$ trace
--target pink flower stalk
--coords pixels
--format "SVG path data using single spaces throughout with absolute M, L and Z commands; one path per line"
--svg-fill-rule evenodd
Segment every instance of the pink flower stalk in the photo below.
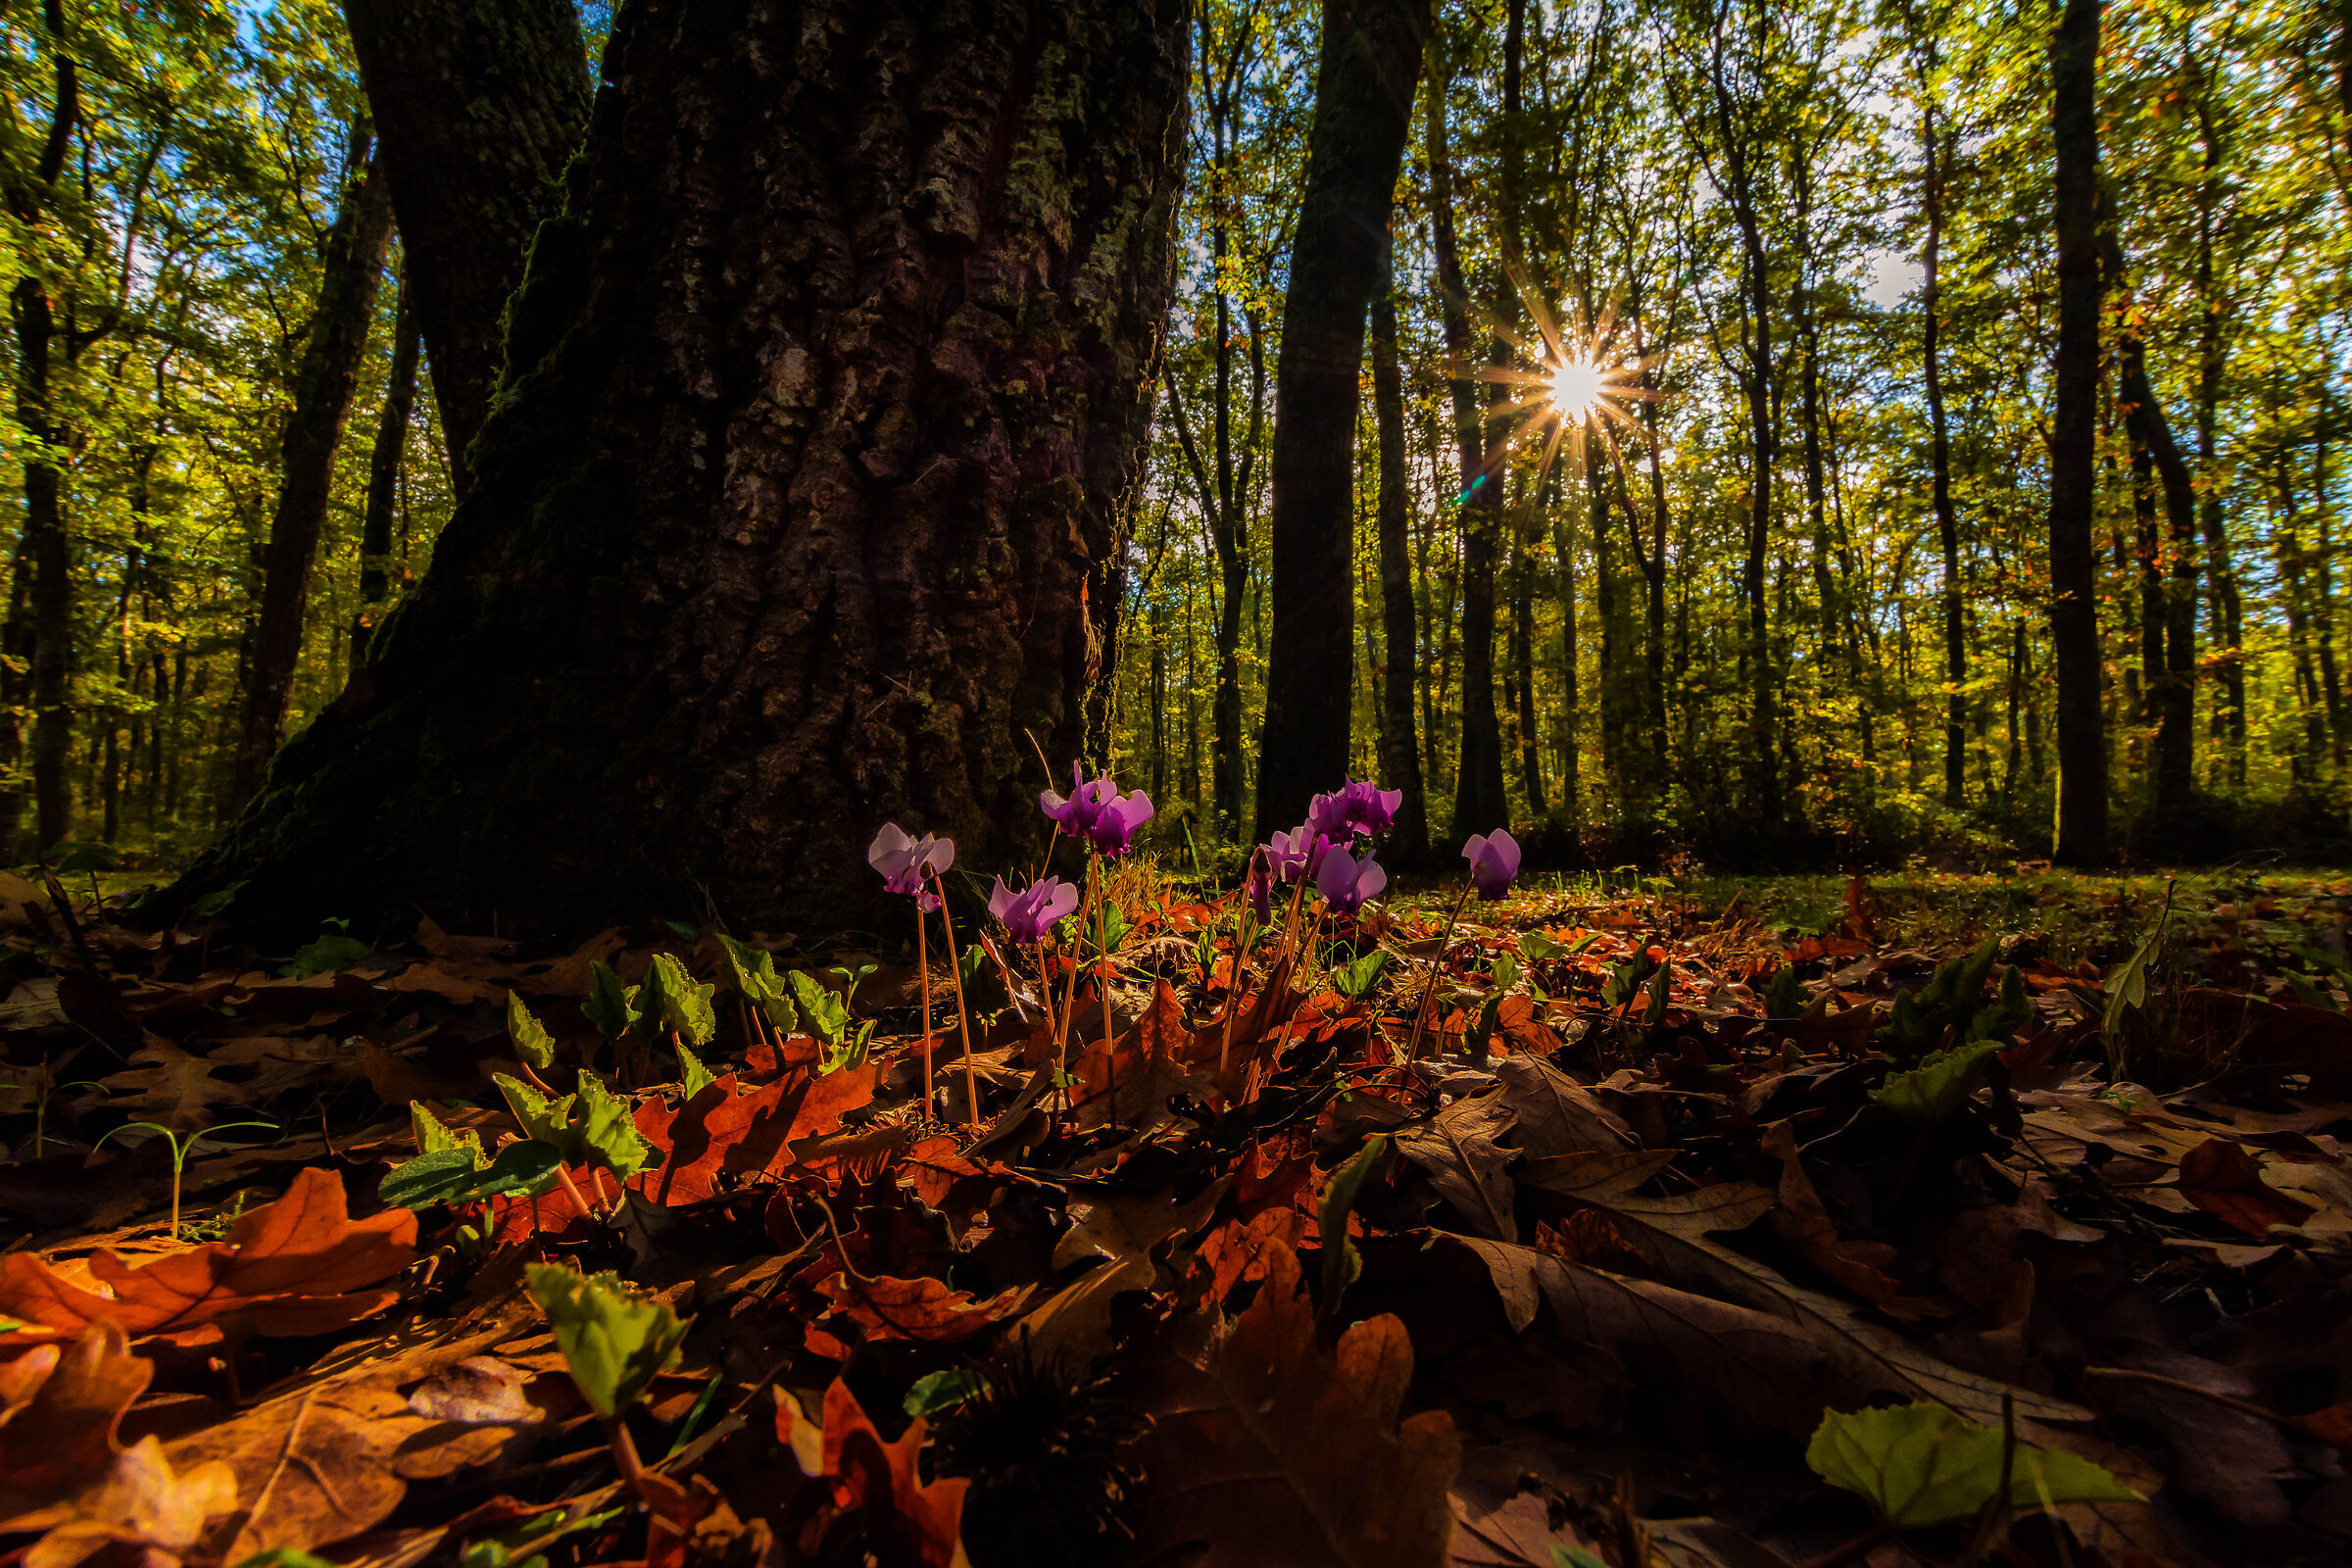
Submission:
M 883 875 L 888 893 L 913 897 L 919 910 L 926 913 L 939 908 L 939 897 L 923 885 L 926 877 L 935 878 L 953 866 L 955 856 L 953 840 L 926 835 L 919 840 L 912 839 L 894 823 L 883 824 L 868 849 L 868 864 Z
M 1081 894 L 1078 886 L 1048 875 L 1034 882 L 1018 895 L 1007 889 L 1001 877 L 996 878 L 987 908 L 1004 925 L 1009 940 L 1022 946 L 1041 943 L 1055 923 L 1075 910 Z
M 1348 779 L 1340 791 L 1317 795 L 1310 803 L 1307 825 L 1318 835 L 1344 844 L 1357 834 L 1376 834 L 1389 829 L 1401 803 L 1401 790 L 1384 791 L 1373 781 Z
M 1368 851 L 1359 862 L 1344 848 L 1333 846 L 1323 858 L 1314 877 L 1316 888 L 1334 912 L 1353 915 L 1365 902 L 1385 889 L 1389 877 Z
M 1469 862 L 1472 880 L 1482 901 L 1492 902 L 1503 899 L 1519 872 L 1521 861 L 1520 848 L 1507 830 L 1498 829 L 1491 835 L 1472 836 L 1465 844 L 1462 853 Z

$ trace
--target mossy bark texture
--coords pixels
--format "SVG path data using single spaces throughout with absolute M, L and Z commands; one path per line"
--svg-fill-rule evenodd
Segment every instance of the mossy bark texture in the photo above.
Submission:
M 617 920 L 721 912 L 740 927 L 843 918 L 878 890 L 861 852 L 880 820 L 956 835 L 967 865 L 1001 865 L 1033 842 L 1038 757 L 1073 757 L 1102 650 L 1088 601 L 1139 481 L 1155 352 L 1168 299 L 1187 67 L 1182 0 L 630 0 L 616 20 L 585 149 L 511 307 L 507 373 L 473 456 L 475 479 L 416 593 L 384 621 L 370 666 L 274 762 L 264 795 L 165 904 L 238 885 L 231 914 L 283 933 L 346 914 L 383 931 L 422 910 L 445 923 L 563 935 Z

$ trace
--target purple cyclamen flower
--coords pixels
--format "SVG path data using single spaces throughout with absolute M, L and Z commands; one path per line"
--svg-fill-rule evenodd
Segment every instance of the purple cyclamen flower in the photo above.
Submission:
M 877 833 L 868 850 L 868 863 L 885 877 L 887 892 L 914 898 L 919 911 L 927 913 L 940 907 L 938 896 L 924 885 L 926 878 L 935 878 L 954 865 L 955 850 L 953 840 L 926 835 L 919 840 L 912 839 L 894 823 L 885 823 Z
M 1307 824 L 1316 834 L 1345 844 L 1356 833 L 1375 834 L 1388 830 L 1401 802 L 1401 790 L 1382 791 L 1374 781 L 1348 779 L 1342 790 L 1316 796 L 1310 804 Z
M 1270 922 L 1272 889 L 1274 880 L 1270 857 L 1265 846 L 1259 846 L 1252 853 L 1246 881 L 1246 892 L 1256 919 L 1262 925 Z
M 1334 846 L 1331 839 L 1315 832 L 1311 826 L 1303 825 L 1288 832 L 1276 831 L 1265 848 L 1275 881 L 1285 885 L 1298 880 L 1301 875 L 1312 881 L 1326 854 Z
M 1521 855 L 1519 847 L 1507 830 L 1498 829 L 1491 835 L 1473 836 L 1464 844 L 1463 855 L 1470 863 L 1471 877 L 1482 900 L 1492 902 L 1504 898 L 1520 870 Z
M 1057 830 L 1082 840 L 1089 837 L 1102 811 L 1116 797 L 1116 786 L 1107 775 L 1089 781 L 1084 778 L 1080 764 L 1072 762 L 1073 791 L 1067 798 L 1050 789 L 1039 796 L 1041 810 L 1055 823 Z
M 1098 851 L 1110 856 L 1124 855 L 1131 849 L 1133 833 L 1154 815 L 1154 809 L 1147 793 L 1140 789 L 1125 795 L 1114 795 L 1104 804 L 1088 831 L 1087 836 Z M 1108 787 L 1109 781 L 1105 778 L 1098 783 Z
M 1017 895 L 1006 888 L 1001 877 L 996 879 L 988 905 L 989 912 L 1004 924 L 1009 940 L 1020 945 L 1033 945 L 1043 941 L 1055 923 L 1075 910 L 1080 895 L 1079 887 L 1050 876 L 1041 878 Z
M 1387 884 L 1387 874 L 1368 850 L 1359 863 L 1344 847 L 1332 846 L 1315 874 L 1315 887 L 1336 913 L 1353 915 L 1368 899 L 1381 892 Z

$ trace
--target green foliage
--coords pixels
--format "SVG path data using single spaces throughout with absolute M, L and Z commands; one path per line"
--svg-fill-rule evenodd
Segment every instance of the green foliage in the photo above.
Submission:
M 592 960 L 590 964 L 591 992 L 582 1005 L 583 1014 L 608 1042 L 617 1042 L 632 1031 L 638 1022 L 639 1012 L 634 1004 L 639 988 L 623 986 L 615 971 L 602 961 Z
M 827 1048 L 839 1046 L 850 1035 L 852 1020 L 848 1007 L 839 996 L 803 971 L 794 970 L 789 974 L 788 981 L 803 1022 L 811 1036 Z
M 774 968 L 773 956 L 765 951 L 748 947 L 722 932 L 717 934 L 724 970 L 731 986 L 753 1005 L 759 1007 L 780 1033 L 788 1035 L 799 1030 L 799 1019 L 787 985 Z
M 681 1084 L 685 1097 L 690 1099 L 715 1081 L 715 1076 L 701 1060 L 689 1047 L 682 1044 L 677 1049 L 681 1071 Z
M 635 1127 L 627 1098 L 610 1092 L 593 1073 L 581 1071 L 575 1094 L 554 1099 L 510 1076 L 499 1074 L 492 1078 L 530 1140 L 552 1148 L 563 1164 L 602 1164 L 624 1183 L 642 1171 L 662 1164 L 662 1156 Z
M 1862 1496 L 1885 1522 L 1907 1530 L 1974 1518 L 1999 1492 L 2005 1440 L 1999 1429 L 1972 1422 L 1938 1404 L 1913 1403 L 1895 1407 L 1826 1413 L 1806 1451 L 1807 1464 L 1828 1483 Z M 2101 1467 L 2072 1454 L 2017 1446 L 2011 1457 L 2010 1505 L 2030 1509 L 2076 1501 L 2136 1500 L 2139 1495 Z
M 1613 967 L 1602 992 L 1604 1005 L 1613 1008 L 1622 1006 L 1631 1001 L 1650 979 L 1659 966 L 1646 948 L 1639 948 L 1627 961 Z
M 716 1036 L 716 1015 L 710 1001 L 715 987 L 695 981 L 677 956 L 661 951 L 653 955 L 644 981 L 631 999 L 638 1012 L 636 1027 L 640 1033 L 655 1036 L 673 1032 L 690 1045 L 706 1046 Z
M 487 1162 L 478 1132 L 472 1129 L 455 1132 L 440 1121 L 421 1101 L 411 1101 L 412 1128 L 419 1152 L 425 1154 L 461 1150 L 468 1152 L 476 1167 Z
M 688 1327 L 667 1305 L 647 1298 L 614 1275 L 607 1273 L 584 1277 L 568 1267 L 532 1263 L 525 1268 L 526 1287 L 545 1314 L 576 1386 L 592 1409 L 607 1421 L 617 1419 L 637 1404 L 653 1380 L 676 1358 Z
M 909 1417 L 932 1418 L 988 1392 L 990 1385 L 985 1375 L 977 1367 L 956 1367 L 931 1372 L 915 1380 L 903 1399 L 903 1408 Z
M 1330 967 L 1330 977 L 1335 990 L 1349 1000 L 1359 1000 L 1373 990 L 1386 966 L 1389 955 L 1385 949 L 1374 947 L 1361 955 Z
M 529 1138 L 509 1143 L 494 1158 L 482 1161 L 477 1151 L 442 1149 L 422 1153 L 388 1172 L 379 1187 L 379 1195 L 386 1203 L 413 1209 L 482 1201 L 493 1197 L 535 1197 L 555 1187 L 562 1156 L 554 1145 Z
M 367 958 L 372 951 L 368 944 L 347 935 L 348 921 L 328 921 L 339 929 L 326 932 L 296 950 L 289 964 L 282 966 L 278 972 L 281 977 L 299 979 L 347 968 Z
M 546 1070 L 553 1067 L 556 1042 L 523 1004 L 518 993 L 510 990 L 508 998 L 507 1018 L 508 1034 L 519 1059 L 535 1069 Z
M 1348 1236 L 1348 1218 L 1365 1184 L 1386 1169 L 1392 1149 L 1393 1140 L 1385 1134 L 1374 1137 L 1327 1181 L 1318 1210 L 1319 1234 L 1324 1238 L 1320 1299 L 1322 1314 L 1327 1321 L 1336 1317 L 1341 1297 L 1361 1271 L 1361 1256 Z
M 1794 965 L 1784 964 L 1776 970 L 1763 995 L 1764 1014 L 1769 1021 L 1789 1021 L 1801 1016 L 1805 1004 L 1805 997 L 1801 980 Z
M 1895 994 L 1886 1024 L 1879 1032 L 1879 1039 L 1888 1056 L 1907 1065 L 1941 1046 L 1947 1033 L 1959 1030 L 1958 1044 L 1989 1039 L 2015 1029 L 2032 1017 L 2020 970 L 2011 965 L 2004 974 L 1999 1001 L 1980 1010 L 1978 1004 L 1998 954 L 1998 939 L 1986 938 L 1973 953 L 1940 965 L 1925 989 Z
M 2125 1021 L 2129 1011 L 2145 1007 L 2148 998 L 2148 980 L 2152 963 L 2161 949 L 2170 920 L 2174 887 L 2168 881 L 2157 919 L 2128 960 L 2106 976 L 2107 1003 L 2101 1020 L 2101 1036 L 2111 1066 L 2120 1077 L 2125 1054 Z
M 1890 1073 L 1880 1088 L 1871 1092 L 1871 1099 L 1911 1122 L 1931 1127 L 1947 1119 L 1965 1103 L 1984 1063 L 2001 1049 L 1997 1042 L 1980 1042 L 1930 1054 L 1914 1069 Z

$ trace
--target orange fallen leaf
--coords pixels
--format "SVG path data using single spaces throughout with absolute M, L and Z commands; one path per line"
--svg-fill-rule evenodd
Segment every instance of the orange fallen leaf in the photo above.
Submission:
M 1017 1314 L 1034 1291 L 1032 1286 L 1016 1286 L 981 1302 L 932 1277 L 901 1278 L 837 1272 L 818 1285 L 819 1291 L 877 1339 L 906 1339 L 934 1345 L 955 1345 Z
M 416 1218 L 407 1209 L 391 1209 L 363 1221 L 350 1221 L 341 1180 L 330 1171 L 309 1166 L 298 1172 L 284 1199 L 241 1216 L 226 1243 L 210 1243 L 134 1267 L 107 1250 L 89 1258 L 88 1274 L 111 1295 L 82 1288 L 39 1256 L 18 1252 L 0 1259 L 0 1312 L 60 1335 L 78 1335 L 95 1323 L 112 1323 L 133 1338 L 160 1334 L 187 1346 L 220 1338 L 225 1327 L 256 1335 L 300 1336 L 331 1332 L 392 1303 L 396 1291 L 368 1289 L 415 1262 Z
M 0 1408 L 0 1518 L 13 1518 L 48 1506 L 74 1494 L 110 1466 L 119 1449 L 115 1436 L 122 1417 L 152 1380 L 153 1362 L 129 1353 L 123 1332 L 112 1323 L 91 1325 L 72 1346 L 37 1345 L 6 1369 L 5 1408 Z
M 2273 1225 L 2296 1226 L 2316 1212 L 2315 1207 L 2278 1191 L 2263 1181 L 2258 1160 L 2238 1144 L 2215 1137 L 2183 1153 L 2179 1166 L 2179 1192 L 2190 1202 L 2250 1236 L 2267 1237 Z
M 213 1461 L 177 1474 L 152 1435 L 114 1457 L 102 1479 L 72 1502 L 12 1523 L 19 1528 L 34 1527 L 33 1518 L 52 1527 L 24 1553 L 24 1568 L 72 1568 L 120 1544 L 133 1548 L 127 1559 L 148 1568 L 166 1568 L 189 1552 L 204 1539 L 208 1521 L 236 1508 L 236 1482 L 226 1466 Z
M 896 1544 L 927 1568 L 962 1568 L 965 1560 L 959 1537 L 961 1513 L 968 1481 L 958 1478 L 921 1484 L 916 1466 L 926 1434 L 926 1422 L 918 1416 L 896 1443 L 883 1442 L 847 1385 L 837 1378 L 825 1393 L 821 1425 L 809 1422 L 791 1394 L 777 1388 L 777 1438 L 796 1454 L 804 1474 L 829 1483 L 831 1503 L 836 1510 L 867 1509 L 876 1536 L 898 1536 Z

